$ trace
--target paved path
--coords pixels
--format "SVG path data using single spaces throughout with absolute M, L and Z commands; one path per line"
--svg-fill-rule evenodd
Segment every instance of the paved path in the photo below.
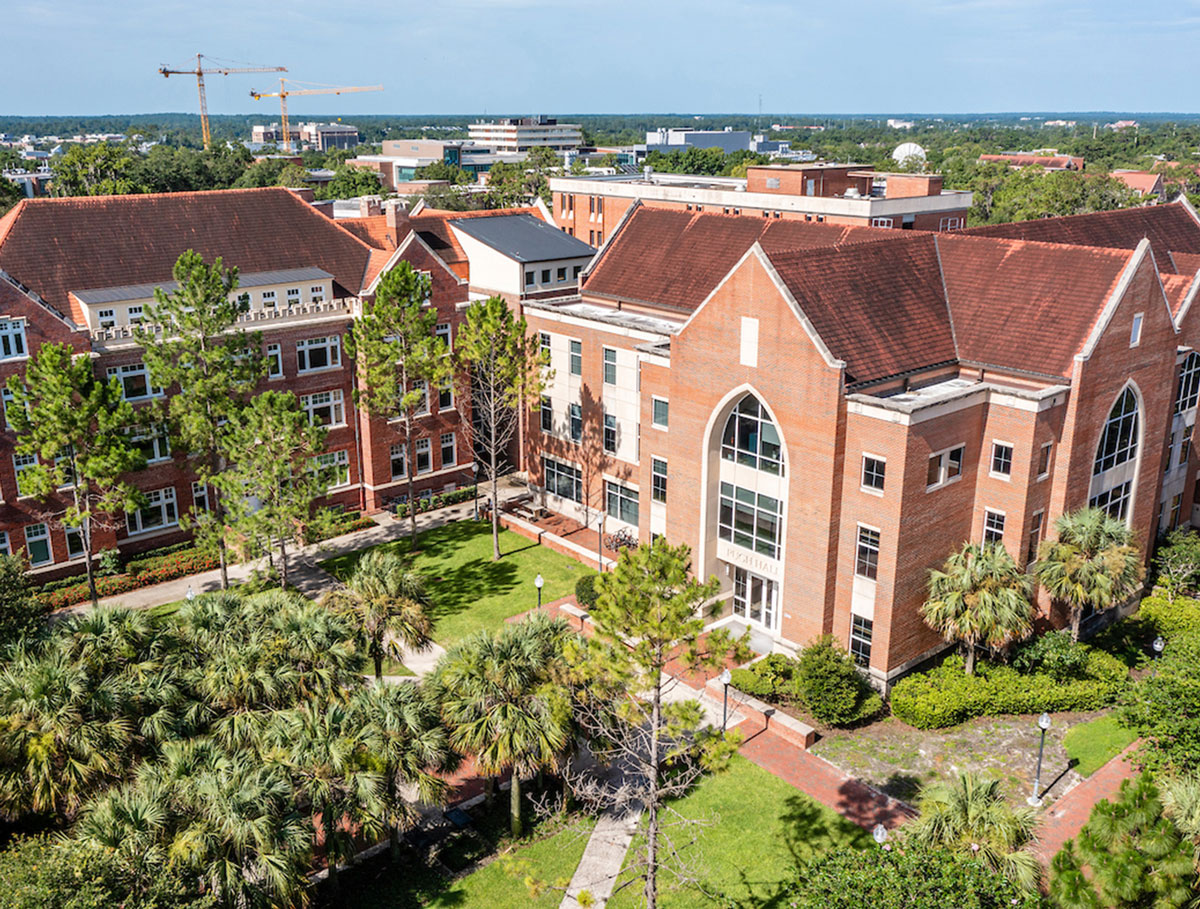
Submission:
M 581 905 L 577 898 L 585 890 L 592 899 L 587 905 L 602 909 L 611 895 L 623 865 L 626 853 L 637 830 L 643 807 L 636 805 L 605 811 L 598 819 L 564 897 L 560 904 L 560 909 L 580 909 Z
M 1055 801 L 1043 816 L 1037 833 L 1035 853 L 1044 866 L 1049 867 L 1051 860 L 1068 840 L 1076 836 L 1089 819 L 1092 808 L 1099 801 L 1115 797 L 1123 781 L 1138 775 L 1128 757 L 1141 744 L 1138 740 Z

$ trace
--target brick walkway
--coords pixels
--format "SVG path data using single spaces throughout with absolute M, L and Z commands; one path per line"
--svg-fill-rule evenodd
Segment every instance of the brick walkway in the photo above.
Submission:
M 1136 776 L 1137 772 L 1128 759 L 1131 753 L 1141 744 L 1138 740 L 1120 754 L 1112 759 L 1057 800 L 1044 814 L 1036 836 L 1037 845 L 1035 851 L 1040 861 L 1047 867 L 1054 856 L 1068 840 L 1076 836 L 1088 820 L 1093 806 L 1101 800 L 1113 798 L 1119 790 L 1122 781 Z
M 870 830 L 880 823 L 892 830 L 914 815 L 908 807 L 849 776 L 828 762 L 753 721 L 749 721 L 737 727 L 745 737 L 740 753 L 769 772 L 837 812 L 862 828 Z

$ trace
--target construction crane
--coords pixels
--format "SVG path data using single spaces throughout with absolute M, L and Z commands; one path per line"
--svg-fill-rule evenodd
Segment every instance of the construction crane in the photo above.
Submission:
M 382 91 L 384 85 L 366 86 L 324 86 L 316 88 L 306 88 L 296 89 L 287 87 L 289 80 L 280 77 L 280 87 L 278 92 L 258 92 L 251 89 L 250 96 L 256 100 L 269 97 L 278 97 L 280 101 L 282 134 L 282 149 L 285 153 L 290 151 L 290 136 L 288 115 L 287 98 L 293 95 L 308 95 L 335 94 Z M 314 83 L 299 83 L 294 81 L 290 84 L 320 84 Z
M 211 133 L 207 110 L 204 76 L 208 74 L 221 74 L 267 72 L 287 72 L 286 67 L 250 66 L 204 68 L 202 55 L 198 53 L 196 57 L 196 68 L 191 70 L 171 69 L 164 65 L 160 66 L 158 72 L 167 77 L 174 74 L 194 75 L 197 79 L 200 107 L 203 147 L 209 149 L 211 142 Z

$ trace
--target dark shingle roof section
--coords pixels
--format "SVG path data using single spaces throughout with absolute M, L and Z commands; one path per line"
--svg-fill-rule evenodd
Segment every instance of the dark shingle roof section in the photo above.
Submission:
M 26 200 L 18 204 L 0 237 L 0 268 L 4 268 L 61 310 L 70 311 L 69 292 L 77 290 L 171 281 L 173 265 L 181 253 L 191 248 L 210 261 L 220 256 L 225 264 L 249 273 L 314 266 L 330 273 L 344 293 L 353 295 L 361 292 L 372 248 L 332 222 L 286 188 L 271 188 L 240 190 Z
M 684 313 L 694 311 L 757 240 L 765 251 L 823 247 L 861 240 L 871 240 L 892 234 L 902 236 L 899 231 L 755 217 L 688 212 L 643 205 L 634 210 L 598 260 L 584 284 L 583 294 L 661 306 Z
M 74 291 L 74 295 L 83 303 L 93 304 L 153 298 L 155 288 L 160 288 L 166 293 L 171 293 L 178 289 L 178 283 L 172 280 L 163 282 Z M 246 288 L 315 280 L 324 280 L 334 277 L 320 268 L 309 267 L 256 273 L 238 273 L 238 288 Z
M 497 217 L 485 218 L 453 219 L 448 222 L 451 227 L 457 229 L 514 260 L 525 263 L 533 263 L 561 259 L 589 257 L 596 251 L 593 247 L 540 219 L 527 214 L 514 214 Z
M 847 385 L 859 385 L 956 360 L 953 328 L 943 288 L 934 237 L 927 234 L 906 234 L 882 241 L 829 248 L 770 252 L 767 256 L 832 354 L 846 364 Z
M 1133 250 L 1143 238 L 1149 238 L 1159 271 L 1175 271 L 1175 266 L 1169 253 L 1176 252 L 1200 254 L 1200 224 L 1180 202 L 1064 217 L 990 225 L 968 229 L 965 233 L 972 235 L 1027 240 L 1070 245 Z
M 962 235 L 957 233 L 936 235 L 957 340 L 959 357 L 964 361 L 1070 379 L 1073 357 L 1081 350 L 1133 253 L 1122 249 L 1104 249 Z

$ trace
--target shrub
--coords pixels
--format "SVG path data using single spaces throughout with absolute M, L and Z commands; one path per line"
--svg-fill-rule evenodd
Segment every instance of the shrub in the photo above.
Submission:
M 948 657 L 938 668 L 902 679 L 891 692 L 892 713 L 904 722 L 921 729 L 942 728 L 959 724 L 975 717 L 1008 714 L 1029 714 L 1070 710 L 1092 710 L 1115 703 L 1125 688 L 1128 672 L 1125 664 L 1112 655 L 1087 647 L 1087 661 L 1081 677 L 1073 680 L 1059 681 L 1046 672 L 1022 673 L 1012 667 L 981 663 L 976 676 L 966 677 L 961 656 Z
M 113 548 L 103 550 L 97 554 L 96 565 L 96 573 L 100 576 L 111 576 L 119 573 L 121 566 L 121 556 L 119 550 Z
M 26 637 L 35 633 L 40 628 L 45 610 L 43 606 L 30 590 L 26 581 L 24 560 L 18 556 L 0 554 L 0 656 L 10 646 L 18 643 Z
M 848 725 L 861 718 L 863 703 L 873 693 L 848 654 L 834 646 L 832 637 L 826 636 L 803 650 L 800 655 L 794 681 L 795 689 L 799 700 L 808 711 L 819 720 L 830 725 Z
M 755 672 L 753 668 L 738 668 L 731 671 L 731 685 L 738 690 L 753 697 L 771 699 L 774 695 L 774 689 L 770 682 Z
M 1170 532 L 1155 553 L 1154 564 L 1156 571 L 1156 580 L 1170 600 L 1181 594 L 1195 594 L 1200 587 L 1200 536 L 1191 530 L 1178 529 Z
M 97 593 L 101 597 L 118 595 L 143 587 L 219 568 L 219 560 L 216 554 L 195 549 L 171 547 L 165 554 L 149 556 L 131 560 L 124 574 L 96 578 Z M 45 608 L 53 610 L 85 601 L 89 595 L 87 583 L 72 577 L 66 584 L 52 588 L 48 584 L 36 593 L 36 598 Z
M 475 486 L 469 486 L 433 496 L 431 500 L 417 500 L 417 513 L 422 513 L 429 510 L 457 504 L 473 499 L 475 495 Z M 411 509 L 407 503 L 398 503 L 395 507 L 395 513 L 397 517 L 402 518 L 408 517 Z
M 1081 678 L 1087 667 L 1089 647 L 1071 640 L 1069 632 L 1063 630 L 1046 633 L 1025 644 L 1019 648 L 1012 661 L 1013 666 L 1019 671 L 1029 673 L 1041 671 L 1058 681 L 1066 681 Z
M 1154 668 L 1140 683 L 1128 690 L 1120 720 L 1145 740 L 1145 745 L 1139 756 L 1142 765 L 1155 771 L 1165 768 L 1192 773 L 1200 769 L 1200 686 L 1197 682 L 1197 666 L 1200 662 L 1200 636 L 1184 635 L 1171 642 Z
M 595 606 L 597 598 L 595 587 L 595 575 L 591 574 L 585 574 L 576 581 L 575 590 L 575 597 L 578 604 L 586 609 L 590 609 Z
M 1200 633 L 1200 599 L 1177 597 L 1172 602 L 1160 590 L 1156 589 L 1153 594 L 1142 600 L 1137 617 L 1151 625 L 1156 633 L 1162 635 L 1169 640 L 1188 635 Z

